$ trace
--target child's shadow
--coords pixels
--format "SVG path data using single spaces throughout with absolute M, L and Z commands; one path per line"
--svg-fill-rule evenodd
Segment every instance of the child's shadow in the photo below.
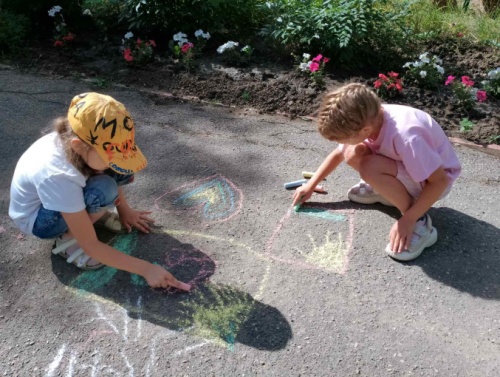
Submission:
M 426 249 L 420 257 L 413 261 L 404 263 L 421 267 L 425 273 L 432 278 L 461 291 L 487 299 L 500 299 L 500 229 L 490 224 L 450 208 L 440 207 L 432 208 L 429 212 L 433 223 L 438 233 L 438 240 L 436 244 Z M 364 205 L 345 201 L 333 203 L 310 203 L 309 206 L 323 208 L 329 210 L 378 210 L 396 219 L 400 216 L 399 211 L 395 208 L 382 205 Z
M 275 308 L 257 301 L 249 294 L 227 285 L 211 283 L 207 280 L 214 274 L 216 267 L 215 262 L 207 255 L 189 244 L 183 243 L 165 233 L 155 233 L 145 236 L 134 233 L 123 235 L 119 235 L 110 241 L 111 245 L 123 252 L 161 265 L 168 269 L 177 279 L 195 285 L 194 289 L 189 293 L 180 292 L 174 289 L 152 290 L 142 277 L 108 267 L 93 271 L 82 271 L 76 268 L 70 268 L 62 258 L 52 257 L 53 270 L 59 280 L 79 293 L 91 298 L 94 294 L 124 307 L 130 317 L 139 318 L 169 329 L 199 336 L 230 348 L 237 342 L 262 350 L 279 350 L 285 347 L 292 336 L 291 327 L 282 314 Z M 102 239 L 107 234 L 99 234 Z
M 500 300 L 500 229 L 490 224 L 450 208 L 442 207 L 431 209 L 429 213 L 438 232 L 438 240 L 435 245 L 425 250 L 421 256 L 408 264 L 419 266 L 430 277 L 456 289 L 482 298 Z

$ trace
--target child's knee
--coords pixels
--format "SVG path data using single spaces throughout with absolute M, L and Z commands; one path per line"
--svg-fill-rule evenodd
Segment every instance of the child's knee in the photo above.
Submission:
M 108 175 L 103 174 L 91 177 L 87 180 L 87 184 L 84 190 L 84 198 L 88 212 L 98 212 L 106 208 L 113 207 L 118 195 L 118 186 L 116 181 Z
M 362 144 L 355 145 L 349 145 L 343 149 L 344 161 L 350 166 L 359 171 L 360 164 L 363 159 L 371 154 L 370 149 L 366 145 Z

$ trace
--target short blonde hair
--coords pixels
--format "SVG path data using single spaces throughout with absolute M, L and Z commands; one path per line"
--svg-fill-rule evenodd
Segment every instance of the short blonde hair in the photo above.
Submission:
M 340 88 L 325 95 L 319 111 L 318 120 L 318 129 L 321 135 L 327 139 L 334 141 L 351 137 L 357 133 L 370 122 L 376 119 L 381 107 L 381 99 L 370 88 L 363 84 L 351 83 Z

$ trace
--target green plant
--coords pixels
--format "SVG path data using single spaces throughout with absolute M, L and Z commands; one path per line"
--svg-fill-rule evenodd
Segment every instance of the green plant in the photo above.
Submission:
M 130 31 L 125 34 L 123 41 L 122 49 L 124 58 L 128 63 L 133 64 L 145 64 L 151 61 L 153 57 L 153 48 L 157 46 L 154 40 L 144 41 L 139 38 L 133 39 L 134 35 Z
M 243 66 L 247 65 L 250 61 L 253 53 L 253 48 L 247 45 L 239 50 L 239 42 L 229 41 L 222 45 L 217 48 L 217 52 L 222 55 L 222 60 L 227 64 L 231 66 Z
M 416 83 L 419 87 L 431 89 L 435 89 L 442 81 L 442 76 L 444 73 L 444 68 L 439 64 L 442 64 L 442 60 L 435 55 L 430 57 L 427 51 L 419 56 L 419 60 L 412 62 L 407 62 L 402 67 L 407 69 L 405 80 Z
M 248 102 L 251 98 L 251 94 L 249 90 L 246 89 L 242 92 L 241 97 L 245 102 Z
M 59 47 L 68 46 L 74 40 L 75 36 L 73 33 L 69 32 L 66 22 L 62 13 L 62 7 L 57 5 L 48 10 L 48 15 L 54 19 L 54 46 Z
M 363 0 L 276 0 L 272 2 L 267 2 L 265 6 L 268 16 L 266 25 L 262 28 L 259 34 L 294 52 L 306 49 L 312 51 L 328 51 L 330 56 L 345 64 L 356 63 L 362 65 L 367 63 L 367 58 L 395 48 L 400 49 L 404 47 L 402 40 L 406 34 L 401 21 L 407 9 L 403 6 L 399 11 L 390 11 L 382 9 L 379 4 L 387 1 Z
M 201 49 L 203 48 L 204 44 L 201 45 L 201 47 L 197 47 L 187 39 L 187 35 L 182 32 L 179 32 L 173 36 L 173 40 L 169 44 L 174 56 L 184 67 L 187 71 L 191 71 L 195 67 L 194 60 L 197 55 L 201 55 Z M 210 38 L 210 34 L 206 33 L 205 37 L 199 38 L 205 41 Z M 195 33 L 195 36 L 199 32 L 204 33 L 200 30 Z
M 92 80 L 91 85 L 100 89 L 105 89 L 109 87 L 110 85 L 109 81 L 105 78 L 99 78 L 99 77 Z
M 304 53 L 302 56 L 302 62 L 297 57 L 296 59 L 299 63 L 297 68 L 301 72 L 303 72 L 309 75 L 317 85 L 322 86 L 324 85 L 324 70 L 325 66 L 330 60 L 330 59 L 320 54 L 311 60 L 310 60 L 310 54 Z
M 491 135 L 489 139 L 491 143 L 496 144 L 500 144 L 500 135 Z
M 455 81 L 456 76 L 448 76 L 445 85 L 450 87 L 454 95 L 457 100 L 459 105 L 463 106 L 465 109 L 469 110 L 473 108 L 476 102 L 483 102 L 487 100 L 487 95 L 485 91 L 473 88 L 474 82 L 467 76 L 461 76 L 461 82 Z
M 28 21 L 25 16 L 12 13 L 12 12 L 0 9 L 0 51 L 5 52 L 14 52 L 20 49 L 27 32 Z
M 483 87 L 488 94 L 497 98 L 500 98 L 500 67 L 497 67 L 497 68 L 488 72 L 488 79 L 482 82 Z
M 467 118 L 463 118 L 460 122 L 460 131 L 463 132 L 469 131 L 473 129 L 474 125 L 474 123 Z

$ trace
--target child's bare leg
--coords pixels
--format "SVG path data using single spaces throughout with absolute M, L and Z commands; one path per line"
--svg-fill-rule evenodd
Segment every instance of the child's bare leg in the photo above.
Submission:
M 396 161 L 381 155 L 365 155 L 359 163 L 359 171 L 361 178 L 371 185 L 376 191 L 392 203 L 404 214 L 413 203 L 413 199 L 407 191 L 405 187 L 396 177 L 398 172 Z
M 99 212 L 93 213 L 88 213 L 92 223 L 94 224 L 97 221 L 108 211 L 104 210 Z M 65 239 L 73 238 L 71 231 L 68 228 L 68 231 L 64 234 L 62 238 Z
M 359 172 L 360 168 L 359 166 L 362 159 L 366 156 L 371 155 L 371 151 L 365 144 L 361 143 L 359 144 L 346 146 L 343 152 L 344 157 L 344 161 L 351 167 L 355 170 Z

